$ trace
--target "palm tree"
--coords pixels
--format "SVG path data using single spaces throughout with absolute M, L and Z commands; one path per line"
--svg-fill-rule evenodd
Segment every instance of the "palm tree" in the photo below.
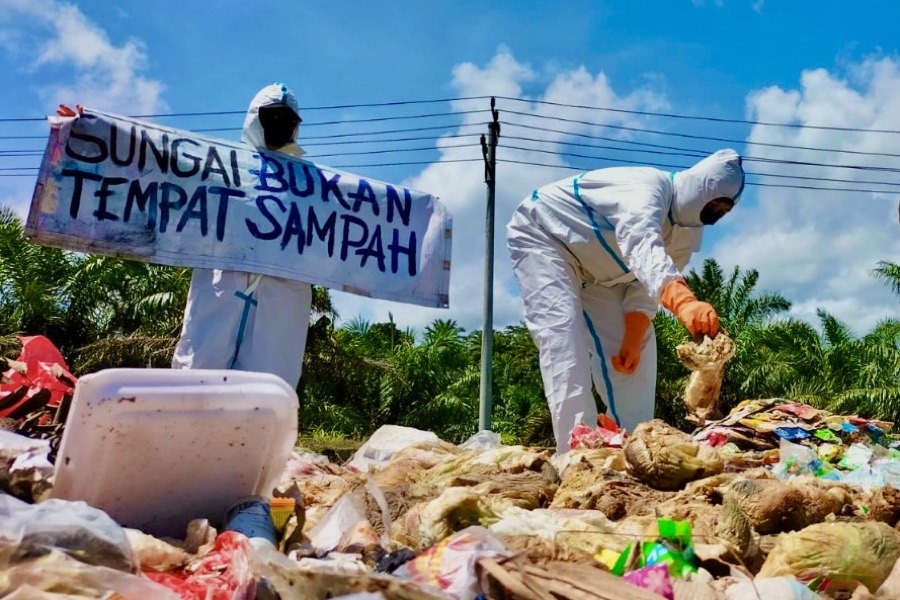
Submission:
M 40 333 L 54 339 L 62 349 L 72 351 L 84 337 L 90 337 L 93 327 L 92 323 L 82 323 L 80 327 L 72 327 L 72 321 L 78 317 L 70 312 L 61 291 L 62 284 L 70 274 L 74 267 L 71 255 L 55 248 L 34 245 L 26 240 L 22 223 L 10 207 L 0 207 L 0 325 L 4 333 L 18 332 L 31 334 Z
M 896 294 L 900 295 L 900 264 L 889 261 L 880 261 L 874 271 L 875 276 L 879 279 L 887 283 Z

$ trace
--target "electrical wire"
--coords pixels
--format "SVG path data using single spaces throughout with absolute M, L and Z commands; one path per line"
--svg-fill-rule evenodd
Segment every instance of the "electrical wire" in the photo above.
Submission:
M 533 114 L 517 111 L 505 110 L 503 113 L 539 119 L 544 119 L 617 130 L 684 138 L 705 141 L 714 141 L 732 144 L 805 150 L 837 153 L 844 151 L 834 148 L 822 148 L 772 143 L 754 142 L 709 136 L 704 136 L 675 132 L 668 132 L 659 130 L 601 123 L 567 118 Z M 503 126 L 517 124 L 504 122 Z M 562 134 L 568 133 L 563 131 L 556 131 Z M 884 155 L 888 156 L 898 156 L 896 155 Z
M 883 185 L 900 185 L 900 183 L 889 182 L 840 179 L 833 179 L 822 177 L 764 173 L 756 173 L 745 171 L 749 175 L 755 175 L 775 177 L 838 182 Z M 653 154 L 702 158 L 706 154 L 691 154 L 660 151 L 641 150 L 630 148 L 611 147 L 586 144 L 565 144 L 601 150 L 609 150 L 629 152 L 639 152 Z M 564 156 L 580 158 L 595 158 L 601 160 L 619 160 L 606 157 L 599 157 L 570 153 L 515 146 L 501 145 L 500 148 L 504 148 L 545 153 L 552 153 Z M 806 166 L 837 168 L 859 168 L 863 170 L 872 170 L 876 172 L 900 172 L 900 168 L 894 169 L 874 167 L 858 167 L 851 165 L 837 165 L 817 163 L 796 163 Z M 787 161 L 771 160 L 741 156 L 744 161 L 756 161 L 771 164 L 788 164 Z M 507 136 L 502 139 L 511 139 L 543 143 L 542 140 L 512 136 Z M 645 164 L 641 161 L 623 161 L 632 164 Z M 687 168 L 690 166 L 680 166 L 676 168 Z
M 488 95 L 473 96 L 417 100 L 395 101 L 375 103 L 360 103 L 352 104 L 299 107 L 300 112 L 356 108 L 371 108 L 426 104 L 475 100 L 484 100 L 492 97 Z M 233 115 L 244 115 L 248 111 L 244 110 L 214 111 L 204 111 L 169 113 L 164 113 L 129 115 L 130 118 L 194 117 Z M 0 122 L 32 122 L 45 121 L 47 117 L 7 118 L 0 118 Z
M 515 123 L 503 122 L 503 128 L 512 127 L 540 131 L 574 137 L 589 139 L 594 139 L 632 145 L 655 148 L 696 152 L 701 152 L 705 155 L 711 154 L 710 150 L 691 149 L 675 146 L 671 146 L 588 134 L 572 132 L 562 130 Z M 780 148 L 850 154 L 856 155 L 895 158 L 900 158 L 900 154 L 894 153 L 873 152 L 810 147 L 806 146 L 796 146 L 777 144 L 771 145 Z M 750 145 L 769 145 L 757 143 L 740 142 L 732 140 L 717 140 Z M 709 138 L 714 141 L 714 138 Z
M 883 190 L 848 188 L 820 187 L 782 184 L 770 184 L 759 182 L 746 182 L 745 184 L 749 186 L 767 187 L 793 189 L 817 190 L 822 191 L 838 191 L 858 193 L 885 194 L 894 192 Z M 511 159 L 504 159 L 498 158 L 497 162 L 541 167 L 565 169 L 575 171 L 589 171 L 596 167 L 587 167 L 570 165 L 542 163 L 536 162 Z
M 644 111 L 570 104 L 505 96 L 494 96 L 498 99 L 542 105 L 570 108 L 584 109 L 626 114 L 710 122 L 767 126 L 819 130 L 853 132 L 896 134 L 900 134 L 900 130 L 868 128 L 857 128 L 836 126 L 811 125 L 796 123 L 783 123 L 764 121 L 702 116 L 650 111 Z
M 470 138 L 479 135 L 458 133 L 439 136 L 411 136 L 378 140 L 378 136 L 453 129 L 458 132 L 463 128 L 485 126 L 488 122 L 480 122 L 314 136 L 302 136 L 302 144 L 308 147 L 341 146 L 360 144 L 388 144 L 410 141 L 436 140 L 443 138 Z M 565 136 L 607 141 L 616 146 L 565 142 L 565 146 L 651 155 L 698 158 L 708 155 L 710 151 L 571 132 L 506 121 L 503 126 L 549 132 Z M 900 158 L 900 154 L 893 154 L 755 142 L 601 123 L 555 116 L 533 114 L 514 110 L 503 110 L 504 113 L 534 119 L 542 119 L 640 133 L 754 146 L 896 158 Z M 700 120 L 714 122 L 859 132 L 900 133 L 892 130 L 860 129 L 729 119 L 584 106 L 495 95 L 498 99 L 533 104 L 671 118 Z M 488 109 L 448 111 L 419 114 L 360 118 L 304 123 L 303 128 L 459 116 L 483 113 Z M 766 164 L 843 169 L 889 173 L 900 173 L 900 168 L 872 165 L 856 165 L 750 156 L 742 156 L 745 161 Z M 649 165 L 646 160 L 633 160 L 523 147 L 503 144 L 506 139 L 534 143 L 546 143 L 545 140 L 522 136 L 506 136 L 501 139 L 501 148 L 529 152 L 536 152 L 558 156 L 630 164 Z M 320 110 L 383 107 L 487 99 L 491 96 L 465 97 L 363 104 L 350 104 L 302 108 L 302 112 Z M 479 144 L 457 144 L 441 148 L 433 147 L 393 148 L 352 152 L 323 153 L 316 158 L 362 156 L 473 147 Z M 900 183 L 858 180 L 758 172 L 748 172 L 748 176 L 881 186 L 896 186 Z M 140 118 L 189 117 L 245 114 L 241 111 L 213 111 L 136 115 Z M 439 162 L 473 162 L 481 159 L 465 159 L 424 161 L 345 165 L 340 168 L 417 165 Z M 0 157 L 8 158 L 41 156 L 44 151 L 37 149 L 0 150 Z M 34 176 L 20 171 L 37 171 L 38 167 L 2 167 L 0 176 Z M 750 184 L 789 188 L 831 190 L 836 188 L 783 185 L 754 182 Z M 195 129 L 199 132 L 226 131 L 240 131 L 241 127 Z M 0 139 L 46 139 L 46 136 L 0 136 Z M 43 121 L 43 118 L 0 119 L 0 123 L 19 121 Z M 883 193 L 875 190 L 837 188 L 837 191 L 853 191 Z M 655 165 L 665 168 L 687 168 L 680 165 Z
M 900 134 L 900 130 L 873 128 L 861 128 L 741 119 L 692 115 L 674 113 L 582 105 L 500 95 L 494 95 L 495 99 L 528 104 L 635 115 L 682 120 L 693 120 L 707 122 L 817 130 L 868 133 Z M 358 103 L 335 105 L 299 107 L 301 112 L 363 108 L 390 107 L 490 99 L 490 95 L 370 103 Z M 202 111 L 130 115 L 134 118 L 163 118 L 244 115 L 246 110 L 228 110 L 226 111 Z M 37 122 L 47 120 L 43 117 L 16 117 L 0 118 L 0 122 Z
M 480 144 L 476 143 L 472 144 L 465 144 L 455 145 L 438 148 L 431 146 L 427 147 L 407 148 L 376 150 L 353 152 L 346 152 L 327 154 L 318 154 L 310 157 L 318 158 L 348 156 L 353 156 L 374 155 L 390 153 L 429 151 L 458 148 L 480 147 Z

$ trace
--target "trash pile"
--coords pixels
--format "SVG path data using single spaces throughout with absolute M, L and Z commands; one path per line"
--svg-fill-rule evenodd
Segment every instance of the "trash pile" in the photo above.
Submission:
M 272 493 L 230 499 L 222 515 L 192 516 L 178 535 L 151 535 L 148 529 L 127 526 L 96 506 L 47 494 L 62 467 L 49 463 L 50 442 L 0 430 L 0 598 L 41 599 L 301 600 L 333 598 L 348 600 L 613 600 L 705 599 L 716 600 L 851 598 L 856 600 L 900 598 L 900 446 L 890 423 L 837 415 L 795 402 L 776 399 L 747 402 L 691 435 L 655 419 L 626 434 L 607 421 L 572 432 L 573 450 L 561 456 L 541 448 L 503 445 L 497 434 L 483 430 L 461 445 L 449 444 L 430 432 L 390 425 L 380 428 L 344 465 L 296 447 L 286 463 L 262 465 L 277 475 Z M 112 395 L 102 405 L 135 411 L 144 400 Z M 167 496 L 168 509 L 177 508 L 193 491 L 182 488 Z M 119 502 L 137 493 L 127 485 L 115 491 Z M 206 467 L 185 454 L 179 460 L 200 472 Z M 81 378 L 79 390 L 99 380 L 94 375 Z M 153 471 L 154 482 L 165 486 L 165 471 Z M 80 414 L 77 389 L 71 415 Z
M 900 440 L 891 435 L 892 423 L 853 416 L 838 415 L 803 404 L 782 399 L 743 401 L 726 418 L 709 423 L 695 434 L 695 439 L 717 449 L 729 468 L 740 470 L 751 466 L 772 465 L 774 474 L 780 479 L 803 474 L 834 481 L 842 481 L 867 488 L 882 487 L 887 484 L 900 489 Z

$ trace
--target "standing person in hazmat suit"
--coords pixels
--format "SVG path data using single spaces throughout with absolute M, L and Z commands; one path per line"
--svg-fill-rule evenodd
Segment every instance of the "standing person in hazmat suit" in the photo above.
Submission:
M 699 250 L 703 226 L 713 224 L 734 207 L 744 187 L 744 174 L 739 155 L 732 150 L 720 150 L 686 170 L 672 173 L 645 167 L 620 167 L 595 170 L 538 188 L 521 202 L 507 226 L 508 246 L 525 308 L 525 320 L 539 351 L 541 372 L 559 454 L 569 450 L 569 433 L 580 422 L 593 426 L 598 418 L 592 383 L 618 424 L 629 431 L 655 414 L 656 350 L 652 322 L 660 302 L 683 322 L 692 335 L 716 335 L 720 326 L 713 306 L 697 300 L 687 286 L 682 273 L 693 251 Z
M 227 270 L 198 268 L 193 271 L 181 335 L 174 354 L 172 367 L 186 369 L 214 368 L 267 372 L 276 374 L 294 388 L 299 383 L 307 336 L 312 297 L 311 284 L 273 276 Z M 242 141 L 267 152 L 280 152 L 299 158 L 305 152 L 295 143 L 300 120 L 298 104 L 292 92 L 284 84 L 272 84 L 261 89 L 252 100 L 244 121 Z

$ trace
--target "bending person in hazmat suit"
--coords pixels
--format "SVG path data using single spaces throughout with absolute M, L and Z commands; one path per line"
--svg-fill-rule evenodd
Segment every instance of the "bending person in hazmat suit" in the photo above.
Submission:
M 539 350 L 541 372 L 559 454 L 568 451 L 571 428 L 580 422 L 594 427 L 598 412 L 592 392 L 592 381 L 613 419 L 628 432 L 655 415 L 656 351 L 652 322 L 660 302 L 683 322 L 692 335 L 706 334 L 714 338 L 719 328 L 718 316 L 710 304 L 696 300 L 681 274 L 693 252 L 700 247 L 703 226 L 715 223 L 735 206 L 744 187 L 744 174 L 739 156 L 732 150 L 720 150 L 687 170 L 673 173 L 645 167 L 623 167 L 595 170 L 538 188 L 521 202 L 507 226 L 508 245 L 525 308 L 525 321 Z
M 183 329 L 173 357 L 172 367 L 186 369 L 233 369 L 274 373 L 295 388 L 299 382 L 307 336 L 313 289 L 310 284 L 273 276 L 215 269 L 194 269 L 184 316 Z M 268 152 L 279 152 L 299 157 L 305 153 L 295 142 L 300 120 L 298 103 L 292 92 L 284 84 L 272 84 L 261 89 L 252 100 L 244 121 L 242 141 Z

